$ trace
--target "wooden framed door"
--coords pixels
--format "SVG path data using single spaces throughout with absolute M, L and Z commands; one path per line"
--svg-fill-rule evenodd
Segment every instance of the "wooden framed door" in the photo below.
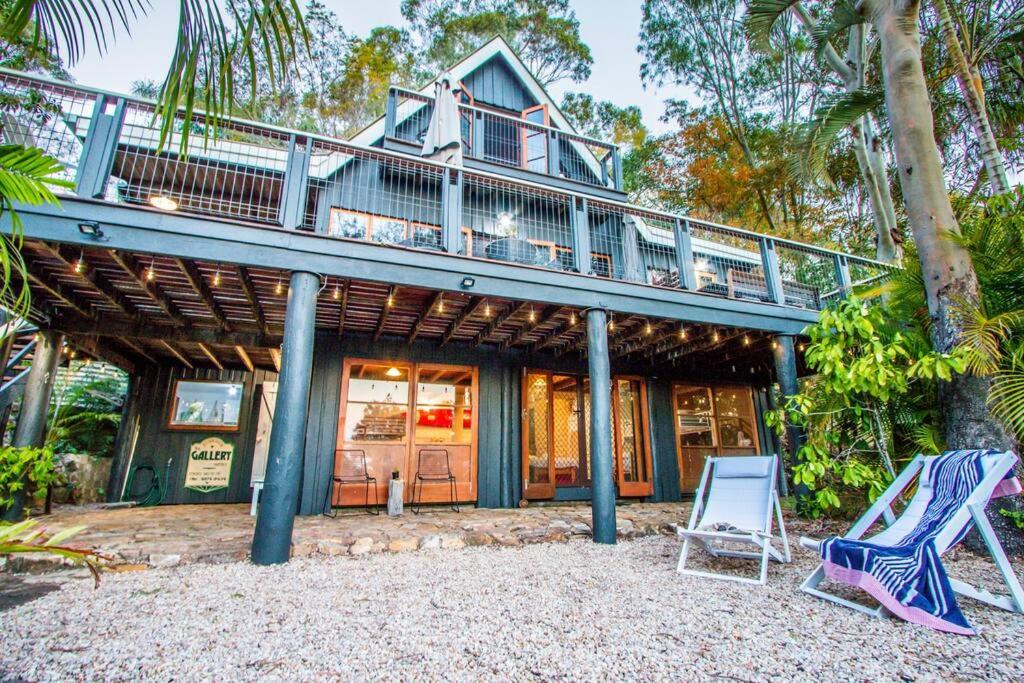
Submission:
M 557 487 L 581 488 L 591 486 L 590 439 L 590 385 L 588 377 L 540 370 L 525 370 L 523 377 L 523 424 L 522 429 L 523 497 L 528 500 L 553 498 Z M 652 470 L 645 385 L 641 377 L 613 376 L 612 381 L 611 411 L 614 474 L 619 495 L 627 497 L 643 497 L 653 493 Z
M 531 127 L 523 126 L 521 135 L 522 165 L 524 169 L 547 174 L 548 168 L 548 135 L 546 130 L 537 130 Z M 548 109 L 546 104 L 524 109 L 521 114 L 521 118 L 525 121 L 544 126 L 550 126 Z
M 343 370 L 337 448 L 361 450 L 365 453 L 370 476 L 376 477 L 379 501 L 387 498 L 387 483 L 394 469 L 400 470 L 408 485 L 407 466 L 410 441 L 413 367 L 411 363 L 352 359 L 346 359 Z M 364 487 L 352 485 L 334 487 L 333 505 L 343 506 L 364 504 Z M 342 458 L 335 458 L 335 472 L 339 472 Z
M 404 500 L 410 499 L 420 448 L 446 449 L 457 482 L 456 495 L 460 502 L 476 501 L 477 495 L 477 428 L 478 372 L 474 367 L 356 359 L 346 359 L 343 369 L 337 449 L 356 449 L 365 452 L 369 474 L 377 479 L 378 496 L 382 503 L 387 498 L 387 483 L 396 468 L 405 482 Z M 351 485 L 335 487 L 333 505 L 363 505 L 364 487 Z M 448 502 L 450 495 L 448 484 L 427 483 L 424 487 L 423 502 Z M 337 457 L 334 465 L 337 471 L 342 459 Z
M 759 442 L 751 387 L 739 385 L 703 385 L 676 383 L 672 387 L 674 421 L 681 490 L 694 491 L 698 485 L 706 458 L 712 456 L 759 455 Z
M 410 480 L 417 474 L 422 450 L 445 451 L 456 481 L 456 494 L 459 501 L 475 501 L 477 497 L 477 433 L 478 375 L 475 367 L 431 364 L 419 364 L 415 366 L 414 413 L 412 437 L 407 470 Z M 426 502 L 447 502 L 451 499 L 449 483 L 424 482 L 422 500 Z
M 620 497 L 642 497 L 652 495 L 653 491 L 651 452 L 647 414 L 647 399 L 645 382 L 640 377 L 621 376 L 613 378 L 613 395 L 612 400 L 616 477 Z
M 523 497 L 528 500 L 553 498 L 555 493 L 555 460 L 550 438 L 554 428 L 552 407 L 553 399 L 552 372 L 531 370 L 523 373 L 522 390 L 523 411 L 522 416 L 522 447 Z

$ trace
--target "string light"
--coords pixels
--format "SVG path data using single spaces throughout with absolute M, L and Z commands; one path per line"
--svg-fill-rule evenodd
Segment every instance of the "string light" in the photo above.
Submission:
M 485 306 L 484 315 L 489 318 L 491 315 L 491 308 L 489 303 L 486 303 Z
M 386 303 L 387 307 L 393 307 L 394 303 L 394 299 L 393 296 L 394 295 L 389 292 Z
M 156 275 L 155 268 L 155 259 L 151 259 L 151 262 L 146 274 L 146 280 L 151 281 L 155 280 Z
M 805 345 L 802 343 L 798 345 L 798 349 L 801 353 L 802 352 L 805 350 Z
M 575 326 L 577 321 L 575 312 L 571 312 L 570 317 L 570 326 Z
M 609 331 L 614 331 L 615 328 L 614 315 L 612 314 L 609 321 L 608 326 Z
M 219 287 L 221 282 L 221 276 L 220 267 L 218 266 L 217 270 L 213 279 L 213 287 Z
M 712 338 L 713 342 L 719 342 L 720 338 L 720 336 L 717 330 L 716 329 L 713 333 Z
M 283 285 L 281 276 L 279 273 L 279 277 L 275 287 L 275 295 L 281 295 L 283 291 Z
M 437 307 L 437 311 L 439 314 L 444 312 L 444 304 L 443 299 L 439 299 L 438 302 Z
M 679 338 L 684 341 L 687 337 L 687 333 L 685 327 L 686 326 L 681 325 L 679 331 Z
M 80 251 L 80 255 L 78 259 L 75 263 L 73 267 L 75 273 L 81 273 L 84 268 L 84 253 Z
M 773 349 L 777 349 L 778 348 L 778 344 L 777 341 L 773 340 L 771 343 L 771 345 Z
M 645 326 L 644 334 L 647 335 L 651 335 L 653 331 L 652 327 L 649 321 L 648 321 Z
M 750 343 L 750 339 L 748 335 L 744 335 L 743 340 L 743 342 L 745 346 L 749 346 Z
M 339 300 L 340 298 L 340 291 L 337 283 L 336 282 L 332 295 L 334 300 Z
M 531 323 L 535 322 L 536 318 L 536 314 L 534 309 L 531 307 L 529 314 L 529 320 Z

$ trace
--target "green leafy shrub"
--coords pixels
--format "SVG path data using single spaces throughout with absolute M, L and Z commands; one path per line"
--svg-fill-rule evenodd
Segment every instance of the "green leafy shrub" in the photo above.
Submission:
M 12 524 L 0 523 L 0 556 L 20 554 L 45 554 L 58 556 L 77 564 L 86 566 L 92 574 L 97 585 L 100 578 L 99 571 L 100 563 L 110 559 L 92 550 L 68 546 L 64 543 L 80 532 L 85 527 L 79 526 L 66 528 L 53 534 L 48 533 L 46 529 L 39 527 L 37 520 L 28 519 Z
M 8 508 L 14 500 L 14 495 L 27 487 L 29 491 L 44 491 L 54 483 L 57 477 L 55 470 L 52 450 L 46 447 L 38 448 L 6 446 L 0 448 L 0 511 Z
M 804 331 L 810 339 L 804 359 L 815 375 L 804 382 L 800 393 L 791 397 L 775 411 L 766 415 L 766 422 L 782 434 L 787 423 L 803 428 L 807 438 L 798 451 L 798 462 L 793 468 L 793 483 L 806 485 L 813 495 L 798 502 L 798 513 L 814 516 L 841 511 L 846 503 L 864 499 L 875 500 L 895 475 L 894 453 L 906 452 L 912 447 L 938 450 L 938 417 L 934 404 L 934 381 L 947 380 L 966 369 L 965 352 L 934 353 L 920 328 L 895 322 L 881 303 L 870 304 L 853 296 L 821 312 L 819 320 Z

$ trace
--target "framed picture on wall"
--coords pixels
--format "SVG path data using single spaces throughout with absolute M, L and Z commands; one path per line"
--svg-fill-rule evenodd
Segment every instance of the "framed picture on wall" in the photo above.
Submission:
M 370 232 L 370 215 L 337 208 L 332 208 L 330 212 L 329 229 L 329 235 L 354 239 L 368 239 Z
M 176 380 L 173 388 L 172 399 L 167 424 L 167 429 L 194 431 L 238 431 L 240 411 L 244 387 L 242 383 L 190 380 Z

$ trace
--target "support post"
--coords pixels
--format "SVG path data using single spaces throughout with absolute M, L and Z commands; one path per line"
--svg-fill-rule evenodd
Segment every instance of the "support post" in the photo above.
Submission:
M 797 375 L 796 353 L 794 337 L 790 335 L 777 335 L 773 341 L 773 356 L 777 380 L 780 388 L 781 401 L 784 406 L 788 397 L 799 394 Z M 802 429 L 787 422 L 786 430 L 789 449 L 788 458 L 789 466 L 792 467 L 798 463 L 798 451 L 804 440 L 804 434 Z M 798 499 L 804 499 L 810 494 L 806 484 L 799 484 L 794 487 L 794 493 Z
M 613 187 L 615 190 L 624 191 L 624 186 L 621 154 L 618 147 L 614 147 L 611 153 L 612 157 L 612 177 Z
M 47 330 L 39 332 L 40 339 L 36 346 L 24 391 L 20 412 L 11 443 L 13 447 L 39 447 L 43 445 L 49 405 L 63 342 L 63 334 Z M 18 521 L 22 517 L 26 500 L 25 489 L 13 494 L 13 502 L 3 513 L 3 521 Z
M 397 121 L 397 91 L 393 88 L 389 88 L 386 104 L 385 117 L 385 138 L 394 138 L 396 133 Z
M 560 177 L 560 137 L 556 130 L 550 130 L 548 134 L 547 143 L 547 151 L 548 167 L 547 172 L 549 176 L 556 177 Z
M 289 561 L 292 536 L 302 469 L 314 342 L 316 298 L 320 282 L 318 275 L 308 272 L 292 272 L 285 321 L 283 350 L 275 418 L 271 433 L 265 485 L 262 492 L 252 547 L 252 561 L 259 565 L 279 564 Z
M 300 227 L 304 222 L 308 191 L 308 184 L 311 149 L 311 141 L 307 138 L 292 135 L 289 142 L 289 150 L 280 204 L 279 217 L 282 227 L 292 229 Z
M 676 257 L 680 288 L 689 291 L 696 291 L 698 287 L 694 262 L 692 243 L 692 236 L 689 221 L 676 218 L 674 224 L 674 232 L 676 251 Z
M 571 215 L 571 222 L 573 238 L 573 244 L 575 263 L 577 271 L 582 274 L 592 274 L 592 256 L 589 229 L 588 204 L 586 198 L 572 198 L 573 208 Z
M 834 264 L 836 280 L 838 285 L 840 298 L 844 299 L 848 297 L 852 294 L 852 283 L 848 260 L 844 255 L 836 254 L 834 257 Z
M 459 250 L 461 233 L 462 217 L 463 184 L 464 180 L 462 171 L 444 169 L 442 195 L 442 229 L 443 241 L 442 246 L 447 253 L 457 254 Z
M 471 138 L 472 142 L 470 152 L 470 157 L 483 160 L 485 152 L 485 136 L 483 112 L 473 109 L 471 119 Z
M 590 443 L 592 484 L 592 526 L 594 543 L 616 544 L 616 517 L 615 502 L 616 494 L 613 476 L 611 416 L 611 383 L 607 333 L 607 313 L 604 309 L 594 308 L 586 310 L 587 321 L 588 359 L 590 386 L 591 432 Z
M 76 172 L 76 195 L 89 198 L 103 198 L 113 165 L 118 141 L 125 114 L 125 100 L 109 95 L 102 94 L 97 96 Z
M 784 304 L 785 296 L 777 253 L 774 241 L 763 237 L 760 241 L 760 248 L 765 279 L 771 301 L 777 304 Z

